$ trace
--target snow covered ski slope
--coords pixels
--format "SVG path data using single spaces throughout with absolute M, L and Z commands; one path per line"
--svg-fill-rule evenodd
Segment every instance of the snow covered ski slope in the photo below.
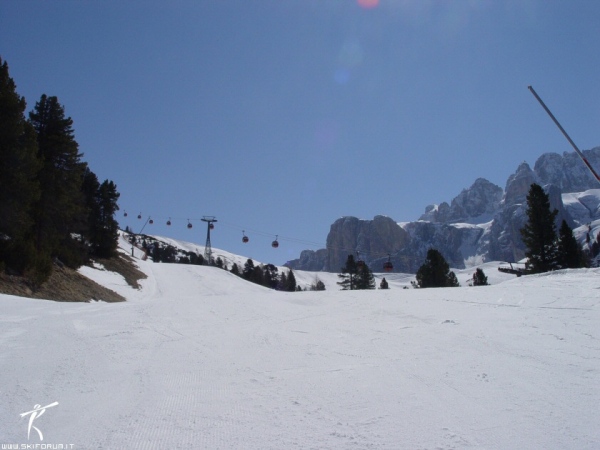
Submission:
M 140 267 L 148 276 L 141 291 L 131 290 L 117 274 L 87 268 L 84 273 L 127 297 L 127 303 L 60 303 L 0 295 L 0 445 L 41 443 L 35 428 L 27 440 L 29 419 L 19 414 L 58 401 L 32 424 L 43 432 L 44 444 L 72 444 L 77 449 L 600 449 L 600 269 L 557 272 L 549 275 L 512 278 L 491 286 L 420 290 L 393 288 L 387 291 L 341 291 L 329 281 L 325 292 L 281 293 L 248 283 L 220 269 L 200 266 L 157 264 L 139 260 Z

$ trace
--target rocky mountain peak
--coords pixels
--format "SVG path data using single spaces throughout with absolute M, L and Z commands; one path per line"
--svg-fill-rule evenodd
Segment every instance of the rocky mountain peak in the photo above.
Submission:
M 505 191 L 503 202 L 506 205 L 524 204 L 531 185 L 532 184 L 537 182 L 536 174 L 531 169 L 529 165 L 525 162 L 520 164 L 515 173 L 510 176 L 507 181 Z
M 545 153 L 541 155 L 535 163 L 534 170 L 538 176 L 541 184 L 551 184 L 557 186 L 563 193 L 582 192 L 593 187 L 597 187 L 597 182 L 587 167 L 582 162 L 579 156 L 574 152 L 566 152 L 561 155 L 554 153 Z M 582 152 L 588 161 L 597 171 L 600 170 L 600 146 L 590 150 L 585 150 Z
M 500 205 L 503 194 L 503 189 L 483 178 L 479 178 L 468 188 L 462 190 L 460 194 L 453 199 L 449 206 L 445 201 L 439 205 L 430 205 L 426 208 L 426 212 L 418 219 L 432 222 L 451 223 L 482 223 L 490 221 Z
M 387 216 L 377 216 L 372 220 L 364 220 L 353 217 L 342 217 L 332 224 L 327 240 L 327 249 L 303 251 L 300 259 L 290 261 L 286 265 L 294 269 L 305 270 L 320 270 L 338 272 L 349 255 L 358 253 L 377 272 L 390 254 L 395 272 L 415 273 L 424 260 L 428 249 L 435 248 L 441 252 L 452 267 L 461 268 L 489 261 L 518 261 L 524 257 L 524 246 L 521 239 L 520 231 L 526 222 L 526 199 L 532 183 L 539 183 L 549 195 L 551 207 L 558 210 L 557 225 L 564 219 L 572 228 L 585 227 L 587 231 L 579 236 L 594 234 L 592 240 L 600 229 L 600 207 L 597 202 L 598 196 L 592 193 L 586 196 L 585 191 L 598 188 L 597 182 L 579 158 L 575 152 L 561 155 L 554 153 L 545 153 L 537 160 L 533 171 L 527 162 L 521 163 L 514 174 L 508 177 L 505 190 L 483 178 L 479 178 L 468 188 L 461 191 L 452 201 L 428 206 L 418 221 L 399 224 Z M 593 167 L 600 169 L 600 147 L 582 152 Z M 592 222 L 597 223 L 596 228 L 591 227 Z M 582 194 L 566 194 L 575 192 Z

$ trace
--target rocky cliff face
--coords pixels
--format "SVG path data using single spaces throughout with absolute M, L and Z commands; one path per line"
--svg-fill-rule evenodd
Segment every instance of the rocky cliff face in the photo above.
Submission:
M 370 263 L 379 260 L 387 260 L 388 254 L 395 254 L 407 245 L 409 238 L 408 233 L 389 217 L 383 216 L 377 216 L 372 220 L 361 220 L 354 217 L 343 217 L 332 224 L 327 239 L 327 253 L 324 263 L 325 270 L 336 272 L 345 265 L 348 254 L 354 254 Z
M 448 223 L 480 223 L 489 221 L 500 206 L 503 196 L 503 189 L 497 186 L 485 179 L 479 177 L 470 188 L 464 190 L 456 197 L 452 201 L 450 205 L 445 202 L 439 205 L 430 205 L 426 208 L 426 212 L 419 219 L 424 221 Z
M 582 192 L 590 189 L 594 189 L 599 187 L 597 182 L 587 167 L 582 162 L 579 156 L 574 152 L 566 152 L 561 155 L 554 153 L 547 153 L 542 155 L 535 163 L 534 170 L 539 181 L 538 184 L 543 185 L 551 184 L 559 188 L 562 193 Z M 581 151 L 596 172 L 600 172 L 600 146 L 590 150 Z
M 549 195 L 551 206 L 559 211 L 557 218 L 557 229 L 564 218 L 572 228 L 584 227 L 589 231 L 587 224 L 600 219 L 600 208 L 597 195 L 567 194 L 598 188 L 598 183 L 574 152 L 561 155 L 553 153 L 544 154 L 537 160 L 533 170 L 524 161 L 509 178 L 504 189 L 482 178 L 477 179 L 470 188 L 464 190 L 448 204 L 429 205 L 418 221 L 406 223 L 401 226 L 389 217 L 377 216 L 372 220 L 362 220 L 355 217 L 343 217 L 333 223 L 327 238 L 327 249 L 303 251 L 299 259 L 291 261 L 286 265 L 294 269 L 338 272 L 345 263 L 348 254 L 358 254 L 376 272 L 380 271 L 384 262 L 391 257 L 396 272 L 415 273 L 423 262 L 429 248 L 438 248 L 452 268 L 462 268 L 490 261 L 503 261 L 514 262 L 523 258 L 525 250 L 519 231 L 526 224 L 526 198 L 532 183 L 541 184 Z M 583 152 L 592 166 L 600 170 L 600 147 Z

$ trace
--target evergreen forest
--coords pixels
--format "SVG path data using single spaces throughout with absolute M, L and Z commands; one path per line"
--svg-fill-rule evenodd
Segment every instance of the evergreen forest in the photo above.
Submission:
M 0 58 L 0 270 L 16 275 L 24 276 L 34 285 L 41 285 L 50 275 L 54 264 L 77 268 L 93 257 L 109 258 L 117 254 L 118 224 L 114 217 L 118 207 L 119 194 L 115 183 L 107 179 L 101 182 L 83 159 L 83 155 L 75 138 L 72 119 L 65 114 L 65 108 L 55 96 L 42 95 L 26 117 L 26 100 L 18 94 L 15 83 L 9 74 L 8 64 Z

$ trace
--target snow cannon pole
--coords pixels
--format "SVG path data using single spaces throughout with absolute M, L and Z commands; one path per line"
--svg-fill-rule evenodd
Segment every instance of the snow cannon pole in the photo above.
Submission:
M 549 109 L 533 88 L 532 86 L 528 86 L 528 88 L 544 109 L 571 145 L 591 172 L 598 182 L 600 182 L 600 177 L 597 172 L 596 172 L 580 150 L 567 133 Z

